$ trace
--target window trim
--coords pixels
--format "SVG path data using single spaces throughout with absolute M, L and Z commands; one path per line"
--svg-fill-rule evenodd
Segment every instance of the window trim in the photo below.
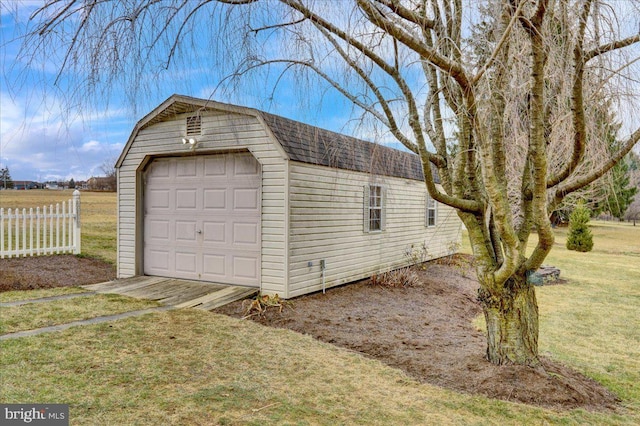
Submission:
M 438 222 L 438 202 L 434 199 L 427 192 L 426 196 L 425 207 L 425 227 L 429 228 L 436 227 Z M 433 212 L 433 218 L 431 218 L 430 212 Z
M 364 225 L 364 233 L 379 233 L 385 231 L 386 227 L 386 188 L 384 185 L 376 184 L 369 184 L 364 186 L 364 215 L 363 219 Z M 372 190 L 379 190 L 379 195 L 376 197 L 372 197 Z M 372 217 L 374 211 L 379 211 L 379 218 Z M 379 222 L 379 227 L 372 228 L 371 224 Z M 379 205 L 373 205 L 371 201 L 379 200 Z

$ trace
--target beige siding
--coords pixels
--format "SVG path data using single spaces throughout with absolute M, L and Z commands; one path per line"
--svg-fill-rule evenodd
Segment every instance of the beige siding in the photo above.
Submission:
M 136 178 L 147 156 L 211 154 L 217 151 L 240 149 L 248 149 L 262 165 L 262 267 L 261 279 L 263 292 L 285 294 L 286 274 L 285 270 L 286 262 L 286 238 L 285 234 L 286 208 L 286 162 L 279 147 L 273 142 L 260 121 L 255 117 L 239 114 L 204 112 L 202 116 L 202 136 L 197 136 L 198 144 L 195 151 L 190 151 L 189 145 L 183 145 L 179 142 L 185 134 L 186 115 L 177 116 L 172 120 L 157 123 L 139 131 L 119 169 L 119 178 L 118 207 L 119 211 L 118 228 L 118 277 L 123 278 L 133 276 L 140 272 L 141 253 L 136 246 L 136 240 L 140 238 L 136 233 L 136 204 L 141 203 L 140 190 Z
M 438 204 L 437 227 L 425 227 L 426 189 L 423 182 L 391 177 L 374 177 L 368 174 L 294 162 L 290 162 L 289 184 L 290 188 L 289 202 L 290 222 L 289 249 L 289 290 L 286 297 L 293 297 L 322 289 L 320 260 L 326 261 L 325 286 L 329 287 L 368 277 L 374 274 L 406 266 L 409 258 L 405 253 L 413 246 L 417 248 L 426 245 L 429 258 L 441 257 L 448 254 L 452 245 L 460 241 L 460 221 L 452 208 Z M 381 232 L 365 233 L 363 223 L 364 187 L 369 184 L 380 184 L 386 188 L 386 229 Z

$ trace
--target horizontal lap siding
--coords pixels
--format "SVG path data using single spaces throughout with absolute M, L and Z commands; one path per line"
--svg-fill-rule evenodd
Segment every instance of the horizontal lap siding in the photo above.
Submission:
M 368 174 L 291 162 L 289 180 L 289 219 L 290 223 L 289 242 L 289 298 L 322 289 L 320 259 L 326 261 L 325 280 L 326 287 L 342 284 L 408 265 L 409 257 L 405 254 L 412 244 L 416 247 L 426 246 L 429 258 L 435 258 L 449 254 L 450 250 L 460 239 L 460 222 L 453 209 L 438 204 L 438 226 L 425 228 L 425 201 L 426 189 L 423 182 L 391 177 L 373 177 Z M 380 184 L 386 188 L 386 231 L 375 233 L 365 233 L 363 224 L 364 206 L 364 187 L 369 184 Z
M 217 150 L 249 149 L 262 166 L 262 249 L 261 285 L 264 292 L 285 294 L 285 254 L 286 249 L 285 228 L 285 188 L 286 164 L 280 151 L 274 146 L 263 125 L 254 117 L 236 114 L 204 112 L 202 116 L 202 135 L 197 137 L 198 143 L 195 153 L 213 154 Z M 168 121 L 157 123 L 140 131 L 131 146 L 119 170 L 119 186 L 118 199 L 119 207 L 118 278 L 124 278 L 136 275 L 135 207 L 136 203 L 136 172 L 147 155 L 188 155 L 195 154 L 179 142 L 184 137 L 186 115 Z

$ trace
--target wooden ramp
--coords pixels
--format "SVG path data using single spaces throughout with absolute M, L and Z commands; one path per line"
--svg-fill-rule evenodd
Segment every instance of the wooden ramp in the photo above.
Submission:
M 253 287 L 248 287 L 160 277 L 144 276 L 138 276 L 130 278 L 83 286 L 83 288 L 99 293 L 114 293 L 142 299 L 154 300 L 168 306 L 173 306 L 177 308 L 194 308 L 206 310 L 211 310 L 237 300 L 245 298 L 257 293 L 260 289 Z

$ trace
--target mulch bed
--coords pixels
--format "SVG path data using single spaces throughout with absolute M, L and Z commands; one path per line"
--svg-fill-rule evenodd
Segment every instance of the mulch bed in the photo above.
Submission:
M 325 294 L 319 293 L 300 297 L 285 303 L 281 313 L 278 308 L 268 308 L 264 313 L 251 315 L 250 319 L 266 326 L 285 328 L 309 335 L 322 341 L 353 350 L 402 370 L 419 381 L 462 392 L 556 409 L 583 408 L 596 411 L 615 409 L 618 399 L 600 384 L 548 358 L 542 358 L 542 367 L 534 368 L 523 366 L 494 366 L 485 359 L 486 336 L 472 325 L 472 320 L 482 312 L 476 297 L 478 284 L 471 269 L 459 256 L 453 264 L 429 263 L 426 270 L 418 270 L 419 284 L 409 287 L 389 287 L 373 284 L 369 280 L 330 289 Z M 240 318 L 246 316 L 249 303 L 240 301 L 217 309 L 216 312 Z
M 52 256 L 26 257 L 20 258 L 0 259 L 0 291 L 27 290 L 90 284 L 113 280 L 116 276 L 115 266 L 99 260 L 71 255 L 56 255 Z
M 616 410 L 617 398 L 600 384 L 548 358 L 543 358 L 541 367 L 533 368 L 522 366 L 494 366 L 485 360 L 486 337 L 472 325 L 472 320 L 482 312 L 476 298 L 478 284 L 466 257 L 458 256 L 451 262 L 430 262 L 424 270 L 415 270 L 418 276 L 417 284 L 412 286 L 390 287 L 366 280 L 328 290 L 326 294 L 311 294 L 285 302 L 283 310 L 273 307 L 262 314 L 250 316 L 251 320 L 267 326 L 289 329 L 310 335 L 322 341 L 353 350 L 402 370 L 419 381 L 462 392 L 556 409 Z M 115 267 L 99 260 L 68 255 L 26 258 L 0 259 L 0 291 L 21 290 L 90 284 L 115 279 Z M 215 312 L 244 318 L 249 302 L 239 301 L 219 308 Z

